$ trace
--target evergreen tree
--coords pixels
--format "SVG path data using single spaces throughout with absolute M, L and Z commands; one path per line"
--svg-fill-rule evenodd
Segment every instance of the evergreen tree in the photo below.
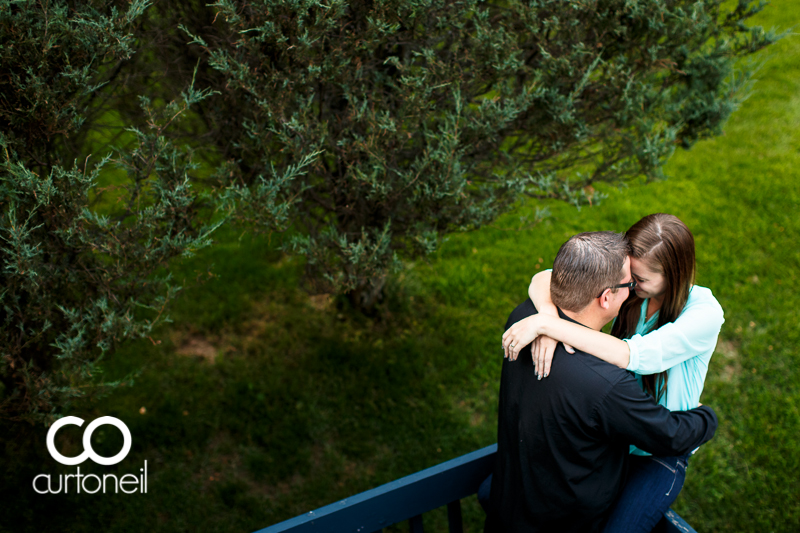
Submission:
M 661 178 L 663 165 L 674 149 L 717 134 L 746 91 L 751 72 L 735 62 L 779 38 L 745 22 L 765 4 L 742 1 L 726 9 L 719 0 L 462 1 L 428 0 L 221 0 L 209 6 L 194 3 L 99 0 L 0 0 L 0 245 L 1 255 L 0 414 L 8 419 L 48 419 L 85 390 L 104 391 L 118 384 L 98 384 L 96 363 L 122 339 L 147 335 L 178 288 L 169 281 L 168 260 L 203 247 L 224 216 L 212 223 L 212 203 L 227 208 L 237 199 L 239 220 L 261 230 L 289 230 L 285 247 L 306 257 L 309 277 L 320 289 L 346 292 L 357 306 L 368 310 L 378 300 L 386 275 L 405 258 L 432 252 L 447 233 L 472 229 L 492 221 L 524 195 L 580 203 L 597 199 L 592 184 Z M 96 156 L 101 117 L 123 116 L 131 142 L 100 162 Z M 217 169 L 211 179 L 199 180 L 193 154 Z M 179 138 L 194 145 L 195 153 L 173 142 Z
M 162 3 L 165 24 L 178 24 L 191 38 L 191 61 L 203 51 L 211 69 L 204 69 L 204 82 L 221 94 L 201 106 L 207 137 L 226 164 L 216 176 L 219 188 L 235 183 L 250 192 L 238 215 L 259 227 L 274 228 L 275 204 L 293 229 L 286 248 L 306 257 L 309 277 L 323 285 L 319 289 L 345 291 L 363 309 L 374 305 L 387 273 L 399 265 L 399 257 L 430 253 L 447 233 L 480 227 L 504 212 L 523 194 L 541 198 L 559 198 L 577 204 L 598 198 L 592 184 L 603 182 L 617 185 L 641 176 L 658 180 L 673 149 L 719 133 L 723 124 L 745 93 L 751 71 L 734 69 L 737 59 L 775 42 L 776 36 L 744 22 L 766 4 L 741 1 L 727 10 L 719 0 L 462 1 L 428 0 L 217 0 L 213 16 L 197 8 L 181 9 L 181 20 L 168 17 L 171 8 Z
M 28 1 L 0 0 L 0 89 L 0 381 L 0 418 L 50 422 L 76 397 L 107 392 L 129 379 L 104 384 L 97 363 L 123 339 L 145 336 L 164 316 L 164 307 L 179 289 L 164 270 L 170 258 L 188 254 L 209 243 L 209 235 L 221 222 L 206 222 L 208 197 L 192 188 L 188 178 L 195 168 L 186 149 L 175 147 L 165 136 L 166 129 L 177 122 L 188 107 L 209 96 L 208 91 L 197 91 L 191 86 L 175 101 L 159 107 L 142 98 L 146 129 L 131 129 L 132 144 L 92 165 L 90 155 L 68 137 L 79 134 L 101 83 L 134 51 L 131 30 L 148 5 L 136 0 L 122 12 L 105 2 Z M 111 161 L 120 169 L 111 171 Z

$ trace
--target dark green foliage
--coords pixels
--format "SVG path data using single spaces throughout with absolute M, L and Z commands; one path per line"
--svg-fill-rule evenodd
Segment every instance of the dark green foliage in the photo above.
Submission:
M 95 362 L 121 339 L 146 335 L 175 291 L 165 270 L 168 260 L 208 244 L 214 206 L 196 190 L 212 191 L 216 206 L 234 207 L 239 221 L 260 230 L 290 230 L 283 248 L 305 257 L 308 277 L 318 290 L 348 293 L 357 308 L 371 308 L 381 296 L 387 274 L 401 264 L 399 259 L 432 253 L 447 233 L 477 228 L 494 220 L 524 193 L 539 198 L 558 198 L 577 204 L 598 199 L 593 183 L 621 184 L 643 174 L 655 179 L 675 146 L 715 134 L 742 97 L 749 73 L 733 73 L 733 60 L 774 42 L 776 37 L 743 22 L 762 7 L 743 1 L 728 14 L 717 1 L 478 2 L 388 1 L 221 1 L 212 5 L 138 1 L 130 3 L 2 0 L 0 7 L 2 202 L 3 323 L 0 404 L 5 417 L 45 416 L 98 378 Z M 116 161 L 124 173 L 89 163 L 89 155 L 112 145 L 102 123 L 118 122 Z M 210 170 L 199 172 L 177 140 L 190 143 Z M 192 87 L 176 102 L 175 94 Z
M 86 0 L 78 2 L 52 1 L 19 1 L 3 0 L 0 4 L 0 96 L 0 128 L 7 150 L 11 150 L 34 171 L 47 173 L 52 165 L 61 162 L 56 145 L 81 127 L 84 120 L 84 110 L 89 99 L 102 84 L 98 75 L 100 68 L 128 57 L 133 53 L 132 25 L 148 6 L 147 0 L 138 0 L 128 3 L 122 13 L 108 1 Z
M 43 418 L 91 386 L 93 374 L 101 372 L 95 363 L 122 339 L 145 336 L 161 318 L 167 301 L 179 290 L 161 270 L 169 258 L 188 254 L 210 243 L 209 234 L 221 223 L 198 225 L 196 221 L 204 199 L 189 186 L 188 175 L 194 167 L 182 152 L 167 144 L 156 124 L 154 133 L 134 132 L 138 142 L 115 162 L 127 172 L 127 181 L 120 186 L 119 209 L 107 216 L 88 209 L 106 160 L 89 170 L 54 168 L 45 176 L 36 175 L 22 163 L 5 161 L 0 167 L 2 174 L 0 233 L 2 257 L 2 329 L 0 335 L 3 356 L 0 375 L 5 391 L 0 406 L 3 416 Z M 96 393 L 118 385 L 119 381 L 97 385 Z
M 677 144 L 688 147 L 698 139 L 716 134 L 741 98 L 749 73 L 733 73 L 733 59 L 768 46 L 776 37 L 743 22 L 762 7 L 743 1 L 731 12 L 720 9 L 720 1 L 609 1 L 457 2 L 422 0 L 347 1 L 221 0 L 210 6 L 216 13 L 162 3 L 161 10 L 190 37 L 194 55 L 200 46 L 212 71 L 203 80 L 222 94 L 202 107 L 208 136 L 226 164 L 216 177 L 220 186 L 235 183 L 256 190 L 242 206 L 241 217 L 271 230 L 283 217 L 297 229 L 285 248 L 306 257 L 308 274 L 326 290 L 350 292 L 357 306 L 373 306 L 388 271 L 399 265 L 398 256 L 431 253 L 446 233 L 481 227 L 506 210 L 523 192 L 541 198 L 560 198 L 578 204 L 597 199 L 594 182 L 619 184 L 637 176 L 662 177 L 662 166 Z M 276 204 L 284 208 L 275 218 Z
M 201 222 L 210 213 L 208 197 L 197 193 L 188 181 L 195 168 L 186 150 L 176 148 L 165 138 L 165 132 L 187 108 L 210 94 L 190 87 L 178 101 L 155 107 L 142 98 L 146 130 L 130 129 L 131 144 L 95 164 L 89 164 L 90 154 L 73 149 L 65 137 L 78 131 L 105 62 L 119 60 L 131 52 L 131 37 L 126 29 L 147 5 L 136 1 L 123 17 L 114 8 L 61 2 L 3 2 L 0 6 L 0 52 L 3 58 L 0 147 L 0 394 L 0 418 L 50 421 L 76 397 L 105 392 L 132 378 L 103 383 L 97 362 L 123 339 L 143 337 L 163 318 L 164 307 L 179 289 L 163 269 L 170 258 L 188 254 L 210 243 L 209 234 L 222 222 Z M 109 159 L 124 172 L 110 170 Z

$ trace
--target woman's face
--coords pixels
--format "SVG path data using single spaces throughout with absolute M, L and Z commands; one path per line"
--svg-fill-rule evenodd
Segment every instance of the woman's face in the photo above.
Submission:
M 633 278 L 637 283 L 635 290 L 637 296 L 644 299 L 648 298 L 659 300 L 663 298 L 667 289 L 666 279 L 664 275 L 651 269 L 647 262 L 631 257 L 630 260 L 631 273 Z

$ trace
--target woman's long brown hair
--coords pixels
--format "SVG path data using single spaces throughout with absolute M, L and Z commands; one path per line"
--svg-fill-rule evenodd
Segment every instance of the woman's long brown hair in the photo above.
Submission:
M 695 248 L 693 235 L 683 222 L 675 216 L 662 213 L 656 213 L 644 217 L 630 228 L 626 233 L 632 248 L 632 257 L 645 262 L 649 269 L 666 276 L 666 293 L 654 330 L 677 319 L 685 306 L 695 279 Z M 619 338 L 628 338 L 634 335 L 641 311 L 641 306 L 644 300 L 632 292 L 629 298 L 623 303 L 618 317 L 612 329 L 612 334 Z M 667 371 L 658 374 L 642 376 L 645 389 L 658 401 L 666 391 L 667 383 Z

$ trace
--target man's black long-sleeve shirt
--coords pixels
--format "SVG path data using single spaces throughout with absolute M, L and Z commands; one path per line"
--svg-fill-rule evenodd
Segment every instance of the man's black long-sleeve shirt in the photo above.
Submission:
M 713 437 L 717 424 L 715 413 L 708 406 L 684 412 L 672 412 L 657 404 L 642 389 L 631 373 L 583 352 L 567 353 L 559 342 L 548 378 L 538 381 L 529 348 L 524 349 L 515 361 L 504 360 L 500 388 L 497 458 L 491 488 L 491 499 L 485 527 L 486 532 L 599 532 L 610 506 L 620 493 L 626 474 L 630 444 L 657 455 L 683 455 Z M 511 313 L 505 328 L 537 312 L 529 298 Z M 559 311 L 561 318 L 574 321 Z

